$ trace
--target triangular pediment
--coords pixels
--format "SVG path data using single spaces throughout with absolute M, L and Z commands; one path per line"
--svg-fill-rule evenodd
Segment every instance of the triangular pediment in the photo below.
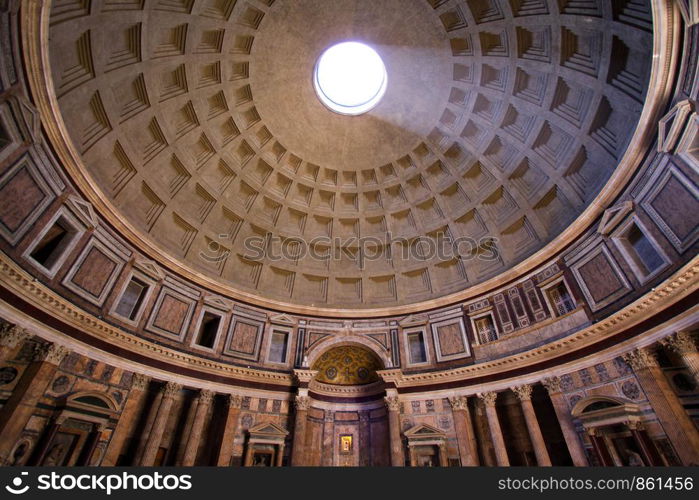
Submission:
M 620 222 L 633 210 L 634 205 L 633 201 L 627 201 L 606 210 L 603 215 L 598 228 L 598 233 L 605 235 L 609 235 Z
M 248 431 L 250 434 L 263 435 L 271 437 L 284 437 L 288 435 L 288 431 L 277 425 L 273 423 L 269 422 L 264 422 L 251 427 Z
M 411 437 L 416 438 L 440 438 L 444 439 L 446 437 L 443 431 L 440 430 L 427 424 L 419 424 L 404 432 L 405 436 L 410 439 Z
M 69 199 L 69 203 L 72 208 L 74 213 L 79 217 L 86 226 L 94 228 L 98 227 L 99 221 L 92 204 L 75 196 L 71 196 Z
M 428 316 L 419 314 L 421 315 L 410 315 L 405 318 L 399 322 L 399 325 L 403 327 L 418 325 L 424 325 L 428 323 Z
M 673 109 L 658 122 L 658 150 L 661 152 L 673 152 L 685 127 L 688 118 L 694 110 L 693 103 L 687 99 L 676 104 Z
M 228 311 L 232 309 L 232 304 L 228 301 L 220 297 L 216 296 L 208 296 L 203 299 L 206 304 L 221 310 Z
M 291 325 L 295 325 L 295 319 L 286 314 L 277 314 L 270 316 L 269 320 L 272 324 Z
M 159 280 L 164 279 L 164 274 L 160 267 L 156 265 L 153 261 L 142 259 L 137 258 L 134 263 L 134 267 L 141 271 L 152 278 Z

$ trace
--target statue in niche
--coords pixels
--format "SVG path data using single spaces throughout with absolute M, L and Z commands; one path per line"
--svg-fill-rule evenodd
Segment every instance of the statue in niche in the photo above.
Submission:
M 639 454 L 631 450 L 627 449 L 626 448 L 625 453 L 627 456 L 627 465 L 633 467 L 639 467 L 644 466 L 643 460 Z
M 255 453 L 253 457 L 253 462 L 252 467 L 271 467 L 271 458 L 272 458 L 271 454 L 265 453 Z
M 62 460 L 65 453 L 65 447 L 62 443 L 58 443 L 53 446 L 48 453 L 44 461 L 43 466 L 55 466 L 60 465 Z

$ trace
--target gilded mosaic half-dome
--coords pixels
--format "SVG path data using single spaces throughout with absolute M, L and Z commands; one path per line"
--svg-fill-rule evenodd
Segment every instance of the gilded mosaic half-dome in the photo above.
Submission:
M 318 372 L 315 381 L 335 385 L 363 385 L 373 383 L 380 379 L 375 371 L 383 369 L 382 363 L 375 354 L 365 348 L 354 346 L 341 346 L 330 349 L 319 357 L 312 366 L 313 370 Z

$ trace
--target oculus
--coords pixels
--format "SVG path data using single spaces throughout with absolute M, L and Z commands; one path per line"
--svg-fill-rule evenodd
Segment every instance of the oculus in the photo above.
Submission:
M 315 67 L 313 79 L 315 90 L 321 102 L 332 111 L 346 115 L 361 115 L 373 109 L 381 100 L 386 92 L 388 80 L 386 69 L 382 59 L 375 50 L 364 44 L 357 42 L 344 42 L 328 48 L 320 57 Z

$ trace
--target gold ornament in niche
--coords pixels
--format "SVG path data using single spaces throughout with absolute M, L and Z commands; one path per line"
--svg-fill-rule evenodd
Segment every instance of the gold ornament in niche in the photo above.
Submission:
M 364 385 L 378 381 L 376 370 L 382 369 L 383 365 L 377 356 L 367 349 L 356 346 L 341 346 L 332 349 L 321 355 L 311 368 L 319 372 L 316 379 L 320 382 L 337 385 Z
M 351 454 L 353 450 L 353 435 L 340 435 L 340 454 Z

